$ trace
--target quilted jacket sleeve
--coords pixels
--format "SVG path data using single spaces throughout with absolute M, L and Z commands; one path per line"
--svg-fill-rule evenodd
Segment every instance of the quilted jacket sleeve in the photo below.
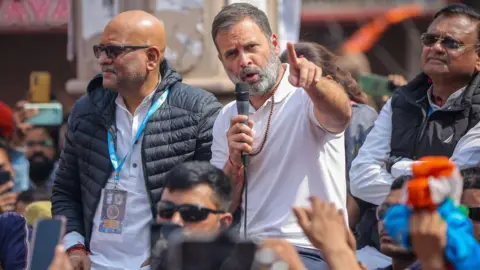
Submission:
M 221 109 L 222 105 L 218 101 L 216 97 L 210 94 L 206 97 L 201 110 L 201 117 L 199 121 L 198 130 L 194 160 L 203 161 L 210 161 L 212 154 L 211 149 L 213 137 L 212 136 L 213 126 L 216 119 Z
M 79 167 L 77 162 L 78 156 L 74 135 L 76 122 L 78 121 L 75 111 L 79 109 L 80 106 L 75 106 L 68 122 L 67 132 L 66 133 L 64 149 L 61 154 L 58 169 L 57 169 L 52 192 L 52 214 L 64 216 L 68 219 L 67 224 L 66 233 L 72 232 L 76 232 L 83 236 L 85 236 L 82 205 Z

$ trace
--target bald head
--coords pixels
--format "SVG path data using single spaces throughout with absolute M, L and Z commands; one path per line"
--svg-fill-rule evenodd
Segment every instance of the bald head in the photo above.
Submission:
M 144 11 L 138 10 L 132 10 L 130 11 L 122 12 L 113 18 L 107 25 L 104 30 L 104 34 L 102 40 L 104 39 L 108 40 L 113 37 L 119 43 L 131 45 L 143 45 L 156 46 L 163 52 L 165 49 L 165 31 L 163 23 L 156 17 Z
M 105 28 L 96 52 L 99 62 L 102 67 L 103 79 L 103 84 L 105 88 L 116 90 L 124 96 L 133 95 L 144 96 L 137 93 L 146 93 L 151 90 L 157 85 L 159 76 L 160 64 L 164 59 L 164 54 L 166 45 L 165 36 L 165 31 L 163 23 L 154 16 L 144 11 L 135 10 L 120 13 L 109 22 Z

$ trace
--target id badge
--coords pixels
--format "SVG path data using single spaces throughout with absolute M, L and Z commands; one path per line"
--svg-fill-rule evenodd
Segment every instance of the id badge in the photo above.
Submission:
M 116 234 L 121 234 L 124 224 L 126 206 L 127 192 L 123 190 L 115 189 L 104 189 L 104 196 L 101 209 L 101 217 L 100 222 L 99 231 L 103 233 Z

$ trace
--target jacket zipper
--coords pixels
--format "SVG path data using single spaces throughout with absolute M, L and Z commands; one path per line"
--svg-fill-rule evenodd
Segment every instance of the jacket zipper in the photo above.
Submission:
M 145 161 L 144 142 L 144 138 L 142 138 L 141 147 L 141 155 L 142 159 L 141 164 L 142 162 L 142 167 L 144 178 L 144 182 L 147 194 L 149 198 L 149 200 L 151 204 L 151 210 L 153 219 L 155 220 L 155 210 L 156 206 L 154 204 L 152 197 L 151 191 L 148 185 L 148 176 L 146 172 L 145 164 L 146 162 Z M 145 133 L 143 135 L 145 138 Z

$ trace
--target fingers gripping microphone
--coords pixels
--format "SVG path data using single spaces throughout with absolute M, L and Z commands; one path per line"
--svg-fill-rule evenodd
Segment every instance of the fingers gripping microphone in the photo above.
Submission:
M 235 89 L 236 102 L 238 115 L 244 115 L 248 116 L 249 106 L 249 90 L 250 86 L 246 83 L 237 83 Z M 247 162 L 247 155 L 246 153 L 242 153 L 242 161 L 244 166 L 246 166 Z M 248 127 L 248 118 L 245 123 Z

